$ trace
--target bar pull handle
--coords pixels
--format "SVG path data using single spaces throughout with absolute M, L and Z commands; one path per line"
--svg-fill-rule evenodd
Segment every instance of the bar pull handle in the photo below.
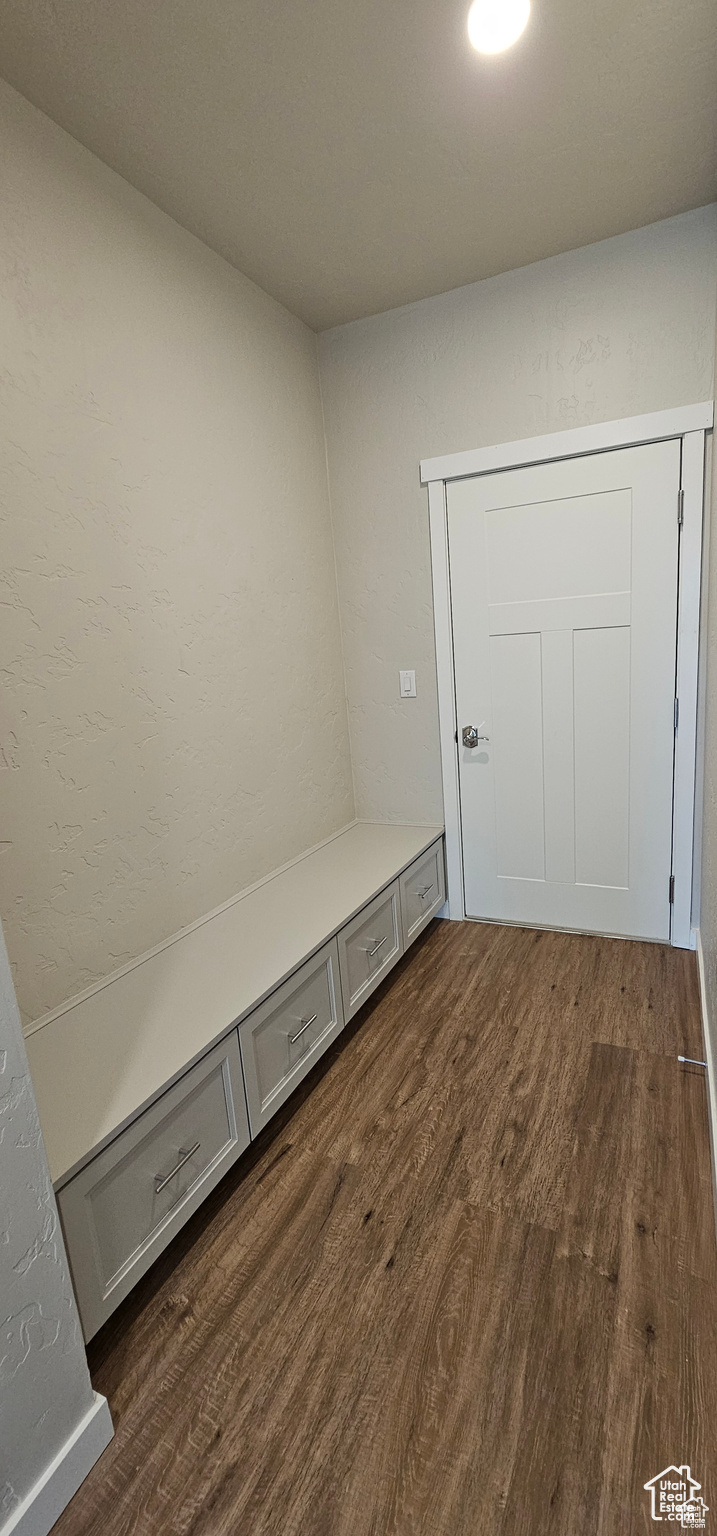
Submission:
M 178 1173 L 200 1148 L 201 1144 L 198 1140 L 188 1151 L 184 1152 L 180 1149 L 180 1158 L 173 1169 L 165 1176 L 155 1175 L 155 1193 L 159 1194 Z
M 419 889 L 417 889 L 417 894 L 421 900 L 425 898 L 433 888 L 433 883 L 429 884 L 429 885 Z
M 365 951 L 367 954 L 368 958 L 372 958 L 386 942 L 386 937 L 385 935 L 371 948 L 366 948 Z
M 314 1013 L 308 1020 L 301 1019 L 300 1021 L 303 1027 L 293 1036 L 288 1037 L 291 1045 L 297 1042 L 306 1031 L 318 1018 L 318 1013 Z

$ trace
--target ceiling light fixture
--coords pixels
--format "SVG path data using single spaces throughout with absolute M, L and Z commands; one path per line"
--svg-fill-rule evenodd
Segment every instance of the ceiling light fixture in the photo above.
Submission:
M 468 30 L 470 41 L 476 50 L 485 54 L 496 54 L 511 46 L 522 34 L 527 24 L 530 13 L 530 0 L 473 0 L 468 16 Z

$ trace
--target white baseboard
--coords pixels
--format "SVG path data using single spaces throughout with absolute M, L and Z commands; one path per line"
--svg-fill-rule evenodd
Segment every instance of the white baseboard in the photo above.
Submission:
M 114 1430 L 106 1398 L 95 1393 L 93 1405 L 23 1500 L 11 1512 L 0 1528 L 0 1536 L 47 1536 L 51 1529 L 113 1437 Z
M 715 1208 L 715 1220 L 717 1225 L 717 1059 L 716 1051 L 717 1042 L 707 1000 L 704 956 L 700 928 L 696 932 L 696 942 L 703 1035 L 704 1057 L 706 1065 L 708 1116 L 709 1121 L 712 1162 L 713 1189 Z

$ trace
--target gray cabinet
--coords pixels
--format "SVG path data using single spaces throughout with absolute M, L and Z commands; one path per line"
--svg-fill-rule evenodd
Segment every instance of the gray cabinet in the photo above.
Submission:
M 256 1135 L 290 1094 L 343 1027 L 344 1019 L 339 983 L 337 944 L 335 938 L 303 966 L 240 1025 L 239 1033 L 252 1137 Z
M 338 940 L 344 1010 L 347 1021 L 353 1016 L 404 952 L 398 882 L 394 882 L 374 899 L 350 922 L 339 933 Z
M 94 1334 L 250 1141 L 237 1035 L 234 1031 L 160 1098 L 59 1192 L 58 1201 L 86 1340 Z
M 445 882 L 443 841 L 440 840 L 419 857 L 399 879 L 404 947 L 408 947 L 411 943 L 436 914 L 445 901 Z

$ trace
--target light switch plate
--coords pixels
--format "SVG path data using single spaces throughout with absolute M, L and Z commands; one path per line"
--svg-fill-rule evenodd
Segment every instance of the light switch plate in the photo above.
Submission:
M 399 674 L 400 684 L 400 697 L 405 698 L 411 698 L 416 697 L 416 679 L 415 670 L 401 670 Z

